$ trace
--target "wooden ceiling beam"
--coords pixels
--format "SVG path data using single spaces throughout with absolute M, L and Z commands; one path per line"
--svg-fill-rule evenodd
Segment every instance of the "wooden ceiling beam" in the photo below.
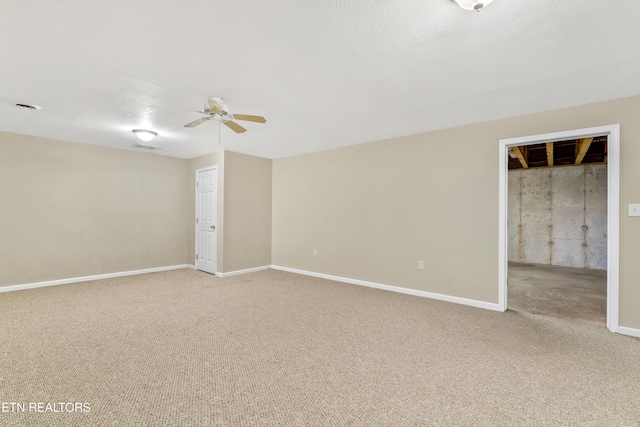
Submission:
M 519 146 L 513 146 L 512 149 L 513 151 L 516 155 L 523 167 L 523 168 L 528 169 L 529 167 L 525 158 Z
M 579 140 L 579 150 L 577 156 L 576 155 L 575 165 L 580 165 L 586 154 L 594 138 L 592 136 L 591 138 L 587 138 Z
M 546 145 L 547 158 L 548 166 L 552 167 L 554 163 L 554 152 L 553 147 L 554 149 L 554 143 L 552 142 L 547 142 Z

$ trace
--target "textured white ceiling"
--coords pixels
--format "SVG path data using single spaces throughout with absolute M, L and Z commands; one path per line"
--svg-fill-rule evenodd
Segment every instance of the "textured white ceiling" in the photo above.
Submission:
M 153 142 L 163 148 L 158 153 L 187 159 L 222 149 L 271 158 L 280 157 L 625 96 L 640 94 L 640 0 L 496 0 L 480 13 L 464 11 L 449 0 L 257 0 L 233 1 L 121 0 L 97 1 L 3 0 L 0 16 L 0 130 L 127 149 L 136 141 L 132 128 L 148 128 L 160 134 Z M 266 116 L 268 124 L 241 122 L 249 131 L 239 136 L 223 126 L 219 137 L 218 122 L 208 122 L 194 129 L 181 126 L 201 116 L 171 107 L 199 110 L 208 96 L 222 96 L 233 112 Z M 15 108 L 15 102 L 40 104 L 45 108 L 38 112 Z

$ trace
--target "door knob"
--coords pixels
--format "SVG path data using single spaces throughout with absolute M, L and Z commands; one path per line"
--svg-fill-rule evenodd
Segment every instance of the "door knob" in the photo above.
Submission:
M 215 225 L 211 225 L 211 230 L 214 230 L 215 229 Z

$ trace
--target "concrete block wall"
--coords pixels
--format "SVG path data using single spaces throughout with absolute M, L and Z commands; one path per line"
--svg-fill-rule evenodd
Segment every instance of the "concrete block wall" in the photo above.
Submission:
M 564 167 L 511 170 L 508 175 L 508 261 L 597 269 L 606 269 L 607 261 L 606 245 L 607 235 L 607 166 L 601 164 Z

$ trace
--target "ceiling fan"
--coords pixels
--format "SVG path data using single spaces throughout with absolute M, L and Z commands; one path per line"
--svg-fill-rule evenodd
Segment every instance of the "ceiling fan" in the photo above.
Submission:
M 234 114 L 230 113 L 222 98 L 218 97 L 209 97 L 204 105 L 203 111 L 196 111 L 199 113 L 208 115 L 184 125 L 184 127 L 194 127 L 213 119 L 217 120 L 237 133 L 243 133 L 247 130 L 232 120 L 240 120 L 261 123 L 266 123 L 266 119 L 264 117 L 260 116 L 241 114 Z

